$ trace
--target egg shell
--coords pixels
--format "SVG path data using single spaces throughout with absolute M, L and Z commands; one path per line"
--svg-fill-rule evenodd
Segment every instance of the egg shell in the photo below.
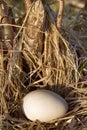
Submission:
M 62 97 L 55 93 L 51 91 L 47 90 L 36 90 L 34 91 L 33 91 L 27 94 L 23 99 L 23 110 L 27 118 L 33 121 L 38 120 L 42 122 L 49 122 L 56 119 L 64 116 L 68 109 L 68 105 L 67 103 Z

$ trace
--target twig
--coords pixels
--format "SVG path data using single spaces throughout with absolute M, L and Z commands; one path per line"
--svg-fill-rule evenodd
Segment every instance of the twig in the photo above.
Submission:
M 22 27 L 22 29 L 28 29 L 30 27 L 24 26 L 23 27 L 20 25 L 15 24 L 11 24 L 5 23 L 7 24 L 0 24 L 0 27 L 7 26 L 17 28 L 21 28 Z M 43 34 L 46 32 L 39 30 L 38 31 L 39 27 L 36 26 L 29 23 L 28 25 L 33 27 L 35 28 L 31 28 L 34 30 Z
M 59 4 L 59 12 L 57 18 L 57 28 L 60 29 L 62 24 L 63 13 L 64 7 L 64 0 L 58 0 Z

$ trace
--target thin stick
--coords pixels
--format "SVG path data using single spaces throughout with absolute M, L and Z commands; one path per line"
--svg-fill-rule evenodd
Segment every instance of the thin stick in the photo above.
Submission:
M 62 24 L 63 13 L 64 7 L 64 0 L 57 0 L 59 3 L 59 12 L 57 18 L 57 28 L 60 29 Z

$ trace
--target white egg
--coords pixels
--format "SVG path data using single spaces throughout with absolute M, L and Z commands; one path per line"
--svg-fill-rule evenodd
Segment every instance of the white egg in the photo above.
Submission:
M 34 91 L 33 91 L 26 95 L 23 99 L 23 110 L 27 118 L 33 121 L 38 120 L 42 122 L 49 122 L 56 119 L 64 116 L 68 109 L 68 105 L 67 103 L 62 97 L 55 93 L 51 91 L 47 90 L 36 90 Z

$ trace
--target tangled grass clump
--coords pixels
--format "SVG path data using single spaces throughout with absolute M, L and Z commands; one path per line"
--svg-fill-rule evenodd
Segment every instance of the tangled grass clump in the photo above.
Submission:
M 87 128 L 87 101 L 86 103 L 87 97 L 87 80 L 81 80 L 81 75 L 78 69 L 79 65 L 78 64 L 78 58 L 76 55 L 75 48 L 68 42 L 67 33 L 61 25 L 62 22 L 63 4 L 60 0 L 59 7 L 59 13 L 57 17 L 54 11 L 50 9 L 49 5 L 42 0 L 37 0 L 33 2 L 25 0 L 25 5 L 26 15 L 23 22 L 21 26 L 16 25 L 12 23 L 12 16 L 9 15 L 9 9 L 5 2 L 1 0 L 1 4 L 0 8 L 1 12 L 0 17 L 0 29 L 2 35 L 0 37 L 0 96 L 1 100 L 0 105 L 0 129 L 3 130 L 34 130 L 59 130 L 57 129 L 64 130 L 71 130 L 69 129 L 77 130 L 75 129 L 81 130 Z M 69 109 L 67 113 L 64 118 L 57 119 L 53 122 L 47 123 L 42 123 L 38 120 L 33 122 L 34 121 L 27 120 L 23 113 L 22 108 L 22 98 L 30 91 L 37 89 L 42 89 L 40 88 L 49 89 L 61 95 L 65 98 L 69 105 Z M 20 27 L 20 29 L 14 29 L 14 27 Z M 16 37 L 15 35 L 16 32 Z

